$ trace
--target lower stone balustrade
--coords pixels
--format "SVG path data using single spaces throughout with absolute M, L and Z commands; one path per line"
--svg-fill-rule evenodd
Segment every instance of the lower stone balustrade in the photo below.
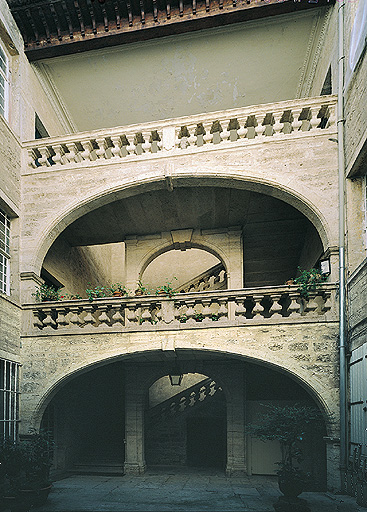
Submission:
M 336 289 L 335 284 L 324 284 L 315 292 L 311 293 L 307 300 L 300 297 L 296 286 L 277 286 L 262 288 L 234 290 L 220 290 L 178 294 L 171 297 L 161 296 L 119 297 L 108 297 L 89 301 L 84 299 L 30 304 L 24 304 L 23 309 L 32 312 L 31 333 L 48 334 L 71 332 L 102 332 L 140 330 L 185 329 L 216 327 L 234 325 L 246 325 L 274 323 L 329 321 L 337 320 L 335 295 Z

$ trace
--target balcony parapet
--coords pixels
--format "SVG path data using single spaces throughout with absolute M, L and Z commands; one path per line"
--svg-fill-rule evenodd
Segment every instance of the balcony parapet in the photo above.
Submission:
M 331 283 L 326 283 L 309 295 L 308 299 L 301 298 L 296 286 L 279 286 L 234 290 L 220 290 L 178 294 L 173 296 L 108 297 L 89 301 L 84 299 L 30 304 L 23 305 L 23 309 L 30 312 L 32 317 L 31 327 L 22 334 L 32 336 L 76 334 L 93 334 L 106 332 L 151 331 L 192 329 L 273 324 L 308 323 L 337 321 L 336 302 L 335 296 L 336 286 Z
M 27 153 L 27 173 L 38 170 L 53 170 L 69 167 L 96 166 L 108 163 L 112 164 L 132 160 L 187 154 L 194 152 L 230 148 L 278 140 L 295 138 L 324 133 L 334 133 L 336 129 L 336 95 L 292 100 L 196 115 L 167 120 L 66 135 L 26 142 L 22 145 Z

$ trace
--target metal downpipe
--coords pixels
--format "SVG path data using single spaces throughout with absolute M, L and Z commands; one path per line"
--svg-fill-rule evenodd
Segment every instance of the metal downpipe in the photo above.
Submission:
M 340 388 L 340 462 L 341 490 L 345 492 L 345 473 L 347 465 L 347 451 L 348 447 L 347 440 L 347 379 L 346 356 L 346 293 L 345 270 L 345 165 L 344 142 L 344 64 L 345 57 L 344 52 L 344 8 L 345 4 L 343 1 L 338 9 L 338 109 L 337 114 L 338 142 L 338 167 L 339 189 L 339 338 Z

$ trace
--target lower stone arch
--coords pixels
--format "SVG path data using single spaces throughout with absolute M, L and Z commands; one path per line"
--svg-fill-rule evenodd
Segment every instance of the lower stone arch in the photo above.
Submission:
M 302 372 L 298 372 L 294 369 L 284 367 L 274 363 L 245 355 L 227 351 L 219 350 L 214 351 L 208 350 L 196 350 L 196 357 L 200 352 L 200 356 L 204 359 L 209 356 L 210 352 L 214 352 L 229 364 L 251 362 L 257 365 L 274 369 L 279 373 L 289 376 L 302 387 L 307 390 L 308 393 L 319 406 L 324 416 L 328 435 L 332 436 L 335 430 L 335 425 L 332 421 L 331 414 L 332 404 L 328 403 L 320 386 L 313 387 L 310 382 L 302 376 Z M 126 354 L 117 354 L 112 357 L 107 357 L 103 359 L 94 361 L 74 369 L 69 373 L 58 379 L 43 395 L 33 416 L 34 426 L 39 426 L 44 412 L 48 403 L 50 403 L 59 390 L 63 388 L 67 382 L 71 382 L 77 377 L 95 369 L 120 361 L 132 366 L 136 364 L 133 358 L 129 359 Z M 141 355 L 145 357 L 149 357 L 149 351 L 140 350 L 134 353 L 135 357 Z M 176 348 L 176 353 L 184 359 L 185 359 L 184 349 Z M 225 369 L 220 383 L 226 388 L 226 380 Z M 236 471 L 236 460 L 232 466 L 227 468 L 229 473 Z M 149 383 L 149 374 L 144 381 L 145 388 Z M 237 407 L 234 401 L 233 406 Z

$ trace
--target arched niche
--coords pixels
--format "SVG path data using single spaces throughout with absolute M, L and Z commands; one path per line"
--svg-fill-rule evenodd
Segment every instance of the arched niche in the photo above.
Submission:
M 141 280 L 148 289 L 155 289 L 168 282 L 176 291 L 197 291 L 207 289 L 215 289 L 226 288 L 227 283 L 225 266 L 221 260 L 210 252 L 200 248 L 190 248 L 183 251 L 172 249 L 160 254 L 149 263 L 141 275 Z

